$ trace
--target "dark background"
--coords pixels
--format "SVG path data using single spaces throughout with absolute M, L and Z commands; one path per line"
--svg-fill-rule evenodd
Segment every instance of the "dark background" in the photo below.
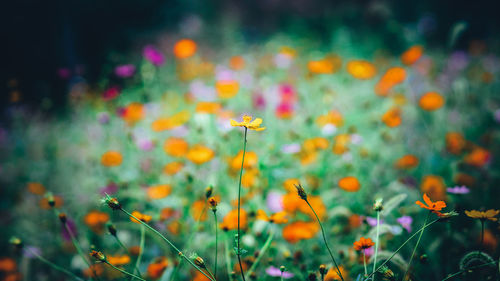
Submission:
M 53 111 L 64 107 L 67 101 L 67 81 L 62 81 L 57 75 L 57 68 L 81 69 L 87 82 L 94 83 L 103 75 L 102 66 L 106 63 L 109 52 L 126 53 L 134 49 L 138 37 L 154 39 L 155 33 L 167 31 L 176 32 L 182 19 L 193 14 L 200 16 L 204 23 L 216 28 L 219 21 L 228 16 L 238 21 L 246 40 L 255 41 L 262 39 L 278 31 L 295 32 L 302 36 L 310 36 L 323 40 L 322 35 L 343 25 L 359 36 L 366 34 L 376 35 L 392 43 L 388 47 L 390 51 L 399 52 L 406 47 L 398 39 L 392 24 L 414 24 L 426 14 L 434 19 L 434 29 L 424 37 L 426 46 L 445 48 L 452 26 L 462 20 L 468 22 L 468 28 L 454 48 L 466 48 L 470 40 L 483 40 L 495 48 L 498 44 L 495 38 L 499 36 L 500 16 L 500 1 L 424 0 L 405 1 L 399 0 L 385 1 L 351 0 L 329 1 L 307 0 L 251 0 L 222 1 L 208 0 L 201 1 L 189 0 L 81 0 L 62 1 L 17 0 L 3 2 L 0 16 L 3 41 L 1 80 L 2 94 L 1 105 L 2 109 L 10 105 L 10 93 L 15 90 L 22 94 L 19 104 L 38 109 L 43 99 L 49 99 L 52 104 L 46 111 Z

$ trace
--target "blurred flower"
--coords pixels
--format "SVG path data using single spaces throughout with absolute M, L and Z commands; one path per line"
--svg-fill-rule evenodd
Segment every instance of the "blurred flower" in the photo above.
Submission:
M 273 212 L 279 212 L 283 210 L 283 208 L 282 195 L 277 192 L 273 191 L 270 191 L 267 196 L 266 202 L 267 204 L 268 209 Z
M 397 218 L 397 222 L 410 233 L 412 229 L 411 226 L 413 219 L 409 216 L 403 216 L 399 218 Z
M 162 184 L 164 185 L 160 185 L 152 186 L 147 188 L 147 194 L 148 198 L 152 200 L 161 199 L 166 197 L 169 195 L 170 195 L 172 188 L 171 186 L 167 184 Z
M 316 223 L 312 222 L 296 221 L 284 227 L 282 231 L 282 235 L 284 239 L 288 242 L 293 244 L 306 239 L 310 239 L 316 236 L 317 232 L 319 231 L 319 227 Z
M 148 215 L 142 213 L 138 211 L 133 211 L 132 214 L 135 217 L 139 220 L 145 223 L 149 223 L 147 222 L 151 221 L 152 217 Z M 136 218 L 130 217 L 130 220 L 135 223 L 139 223 L 137 224 L 141 223 L 135 219 Z
M 114 72 L 116 76 L 123 78 L 127 78 L 133 76 L 135 72 L 136 68 L 134 65 L 130 64 L 126 64 L 122 65 L 119 65 L 115 67 Z
M 404 68 L 400 67 L 392 67 L 386 71 L 375 86 L 375 93 L 379 96 L 384 96 L 384 97 L 389 95 L 391 89 L 398 84 L 402 83 L 406 78 L 406 72 Z
M 345 177 L 339 180 L 337 184 L 342 189 L 349 192 L 355 192 L 359 190 L 361 186 L 357 178 L 356 177 L 348 176 L 350 177 Z
M 160 66 L 164 64 L 164 58 L 163 54 L 159 51 L 152 45 L 148 45 L 144 47 L 143 51 L 143 55 L 147 61 L 148 60 L 151 63 L 156 66 Z
M 468 188 L 464 185 L 460 186 L 451 187 L 447 188 L 447 192 L 455 194 L 466 194 L 470 192 L 469 188 Z
M 419 60 L 423 53 L 423 47 L 419 45 L 416 45 L 411 47 L 407 50 L 401 55 L 401 61 L 406 65 L 410 65 L 414 64 L 417 60 Z
M 98 211 L 90 211 L 85 215 L 84 220 L 85 224 L 93 231 L 98 234 L 102 234 L 103 233 L 105 224 L 109 221 L 109 216 L 107 213 Z
M 407 154 L 399 159 L 394 163 L 394 167 L 398 169 L 410 169 L 415 167 L 419 164 L 419 160 L 416 156 L 411 154 Z
M 371 63 L 367 61 L 361 60 L 352 60 L 354 61 L 349 61 L 347 64 L 347 72 L 355 78 L 357 79 L 364 80 L 370 79 L 374 77 L 377 73 L 377 70 L 375 66 Z
M 288 144 L 284 145 L 281 147 L 281 151 L 286 154 L 293 154 L 298 153 L 301 149 L 301 148 L 300 144 L 294 143 L 292 144 Z
M 113 99 L 120 95 L 120 89 L 116 86 L 112 86 L 104 91 L 102 95 L 103 100 L 108 101 Z
M 109 184 L 104 187 L 101 188 L 99 192 L 100 194 L 100 195 L 104 196 L 106 194 L 113 194 L 117 192 L 119 187 L 118 186 L 116 183 L 110 182 Z
M 67 219 L 65 224 L 61 224 L 61 235 L 63 239 L 67 242 L 71 241 L 71 236 L 77 237 L 79 235 L 78 234 L 75 222 L 72 220 L 68 218 Z M 72 232 L 70 233 L 69 231 L 68 233 L 68 229 Z
M 173 51 L 175 56 L 179 59 L 183 59 L 188 58 L 192 56 L 196 53 L 197 47 L 196 43 L 193 40 L 189 39 L 182 39 L 175 43 Z
M 491 158 L 491 155 L 489 151 L 481 147 L 477 146 L 473 148 L 471 152 L 467 154 L 464 158 L 464 162 L 470 165 L 477 167 L 481 167 L 489 163 Z
M 110 119 L 110 116 L 108 112 L 100 112 L 99 114 L 98 112 L 97 119 L 100 124 L 105 124 L 109 123 Z
M 446 198 L 446 186 L 442 177 L 434 175 L 426 175 L 422 180 L 420 187 L 421 192 L 425 194 L 429 194 L 429 196 L 434 198 L 437 200 L 445 200 Z
M 189 149 L 186 155 L 186 158 L 192 162 L 198 165 L 200 165 L 209 161 L 214 157 L 215 153 L 213 150 L 207 147 L 200 144 L 196 144 Z
M 462 134 L 457 132 L 448 132 L 445 137 L 446 147 L 447 151 L 453 154 L 457 155 L 461 153 L 466 144 L 466 141 Z
M 239 126 L 240 127 L 244 127 L 248 129 L 257 131 L 261 131 L 266 129 L 266 127 L 260 127 L 262 120 L 261 118 L 256 118 L 256 119 L 252 121 L 252 116 L 244 115 L 243 118 L 243 122 L 237 122 L 232 119 L 230 121 L 231 126 L 235 127 Z
M 482 220 L 498 221 L 498 218 L 495 217 L 500 213 L 500 210 L 489 209 L 491 210 L 483 211 L 472 210 L 470 211 L 466 210 L 465 213 L 468 217 L 474 218 Z
M 224 216 L 223 221 L 220 225 L 220 228 L 226 230 L 233 230 L 237 229 L 238 225 L 238 211 L 239 210 L 235 209 L 230 211 Z M 240 209 L 240 228 L 244 230 L 247 226 L 247 213 L 244 209 Z
M 435 92 L 428 92 L 421 96 L 421 97 L 419 101 L 419 106 L 423 109 L 427 111 L 432 111 L 436 110 L 440 108 L 444 105 L 445 101 L 444 99 L 439 93 Z
M 121 165 L 123 158 L 120 152 L 116 151 L 108 151 L 104 153 L 101 158 L 101 164 L 106 167 L 110 167 L 117 166 Z
M 274 277 L 278 277 L 283 276 L 283 279 L 288 279 L 294 277 L 294 274 L 286 271 L 282 272 L 280 269 L 273 266 L 270 266 L 265 270 L 267 275 Z
M 40 183 L 36 182 L 31 182 L 27 184 L 27 187 L 28 191 L 32 193 L 37 195 L 41 195 L 45 194 L 46 190 L 44 186 Z

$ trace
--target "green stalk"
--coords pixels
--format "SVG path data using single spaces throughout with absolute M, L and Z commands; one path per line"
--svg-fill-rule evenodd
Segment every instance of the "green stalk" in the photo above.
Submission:
M 215 251 L 214 268 L 214 279 L 216 279 L 217 273 L 217 269 L 218 251 L 218 227 L 217 223 L 218 223 L 216 212 L 216 209 L 213 210 L 215 225 Z
M 367 270 L 366 260 L 365 249 L 362 250 L 363 256 L 363 260 L 364 266 L 365 276 L 366 276 L 368 275 Z
M 127 254 L 131 254 L 130 253 L 128 249 L 121 241 L 116 235 L 112 235 L 120 246 L 124 249 Z M 138 276 L 142 277 L 141 274 L 141 273 L 138 267 L 136 265 L 135 268 L 136 273 L 137 271 Z
M 239 178 L 238 195 L 238 214 L 237 235 L 237 254 L 240 270 L 240 271 L 243 281 L 246 281 L 241 260 L 240 236 L 240 212 L 241 186 L 244 161 L 246 151 L 247 137 L 247 132 L 248 128 L 246 127 L 245 126 L 244 140 L 244 144 L 243 151 L 242 160 Z
M 117 270 L 124 274 L 143 281 L 147 281 L 146 280 L 140 277 L 130 273 L 117 267 L 106 261 L 104 263 L 108 264 L 110 266 L 116 270 Z
M 379 244 L 379 233 L 380 215 L 380 211 L 377 211 L 377 219 L 376 232 L 375 251 L 374 255 L 373 268 L 372 273 L 373 277 L 372 281 L 375 281 L 375 275 L 374 275 L 376 267 L 377 259 Z
M 133 218 L 139 222 L 157 235 L 174 249 L 178 254 L 180 256 L 190 263 L 195 269 L 201 273 L 211 281 L 216 281 L 213 279 L 204 272 L 197 266 L 186 256 L 169 240 L 159 232 L 155 229 L 150 226 L 146 223 L 137 218 L 123 208 L 120 208 L 120 210 L 130 217 Z
M 437 219 L 436 219 L 430 223 L 426 225 L 425 225 L 416 232 L 413 234 L 404 242 L 400 246 L 387 260 L 378 267 L 376 268 L 375 272 L 376 272 L 389 262 L 410 240 L 418 234 L 422 232 L 424 229 L 437 222 L 438 220 L 439 222 L 439 218 Z M 366 279 L 370 278 L 375 273 L 371 273 Z
M 228 240 L 226 235 L 226 239 L 224 240 L 225 248 L 225 260 L 228 276 L 228 280 L 232 280 L 231 276 L 232 270 L 230 255 L 229 246 L 227 240 Z
M 134 267 L 138 272 L 140 276 L 140 272 L 138 271 L 141 261 L 144 250 L 145 242 L 145 228 L 142 224 L 140 227 L 140 246 L 140 251 L 137 258 Z M 132 279 L 129 280 L 133 280 L 133 277 Z
M 481 268 L 487 266 L 487 265 L 496 264 L 496 261 L 494 261 L 492 262 L 486 263 L 476 266 L 459 271 L 453 274 L 448 276 L 441 281 L 445 281 L 450 279 L 467 271 L 474 269 Z
M 402 280 L 405 280 L 406 275 L 407 275 L 410 269 L 411 264 L 414 257 L 415 253 L 417 249 L 423 234 L 423 229 L 420 233 L 419 238 L 418 236 L 417 242 L 412 252 L 412 254 L 406 270 L 404 275 L 403 276 Z M 423 225 L 425 226 L 426 225 L 431 213 L 431 211 L 430 210 Z
M 77 251 L 80 256 L 92 271 L 97 279 L 99 279 L 95 271 L 88 260 L 86 258 L 80 246 L 79 247 L 79 243 L 74 234 L 68 226 L 67 223 L 63 223 L 63 224 L 71 239 L 72 243 L 77 250 Z M 95 278 L 91 277 L 92 280 Z
M 70 276 L 76 280 L 81 281 L 85 280 L 77 276 L 68 270 L 51 262 L 43 257 L 39 255 L 35 252 L 28 248 L 28 251 L 38 259 L 42 262 L 56 270 L 64 273 L 69 276 Z
M 274 230 L 271 230 L 269 236 L 263 246 L 259 251 L 259 254 L 250 268 L 247 272 L 246 276 L 250 276 L 250 274 L 254 271 L 265 253 L 270 246 L 274 236 Z
M 339 275 L 342 281 L 344 281 L 344 279 L 339 268 L 337 263 L 328 245 L 325 233 L 321 222 L 313 207 L 310 204 L 307 199 L 303 199 L 308 205 L 314 214 L 320 226 L 322 232 L 322 236 L 326 247 L 336 268 L 337 272 Z

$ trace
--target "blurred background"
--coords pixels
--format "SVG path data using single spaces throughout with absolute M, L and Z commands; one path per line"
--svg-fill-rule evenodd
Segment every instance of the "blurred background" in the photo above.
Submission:
M 326 1 L 312 0 L 194 1 L 126 0 L 90 1 L 86 0 L 58 1 L 17 0 L 2 3 L 1 28 L 5 38 L 1 72 L 2 98 L 1 103 L 2 109 L 13 103 L 25 105 L 47 112 L 60 111 L 66 103 L 69 84 L 77 79 L 84 79 L 91 84 L 98 82 L 106 73 L 105 64 L 120 59 L 117 54 L 138 53 L 144 44 L 162 36 L 166 37 L 171 33 L 202 39 L 208 45 L 221 44 L 225 28 L 236 28 L 241 35 L 241 40 L 249 44 L 265 39 L 279 32 L 298 35 L 309 39 L 314 38 L 321 44 L 328 44 L 329 34 L 345 27 L 353 38 L 372 36 L 374 40 L 391 43 L 383 45 L 389 51 L 399 54 L 407 47 L 404 42 L 424 39 L 426 47 L 466 49 L 476 42 L 487 42 L 488 48 L 499 48 L 500 18 L 498 14 L 500 5 L 498 1 L 480 0 L 476 1 L 454 0 L 391 1 L 345 0 Z M 459 34 L 451 47 L 450 42 L 455 33 Z M 411 34 L 415 29 L 421 34 Z

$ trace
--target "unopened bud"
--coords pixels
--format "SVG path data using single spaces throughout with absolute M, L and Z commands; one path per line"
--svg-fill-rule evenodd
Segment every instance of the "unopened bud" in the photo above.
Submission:
M 205 193 L 206 198 L 208 198 L 212 195 L 213 191 L 213 187 L 212 186 L 208 186 L 207 188 L 206 186 Z
M 102 262 L 106 262 L 106 258 L 104 254 L 102 252 L 94 250 L 92 250 L 90 254 L 90 256 L 91 256 L 97 260 L 97 261 Z
M 321 275 L 326 275 L 327 271 L 326 265 L 322 264 L 319 266 L 319 271 Z
M 67 220 L 67 217 L 65 213 L 59 213 L 58 217 L 62 224 L 66 224 Z
M 297 190 L 297 192 L 300 198 L 304 200 L 307 200 L 307 194 L 304 189 L 300 184 L 296 185 L 295 186 Z

